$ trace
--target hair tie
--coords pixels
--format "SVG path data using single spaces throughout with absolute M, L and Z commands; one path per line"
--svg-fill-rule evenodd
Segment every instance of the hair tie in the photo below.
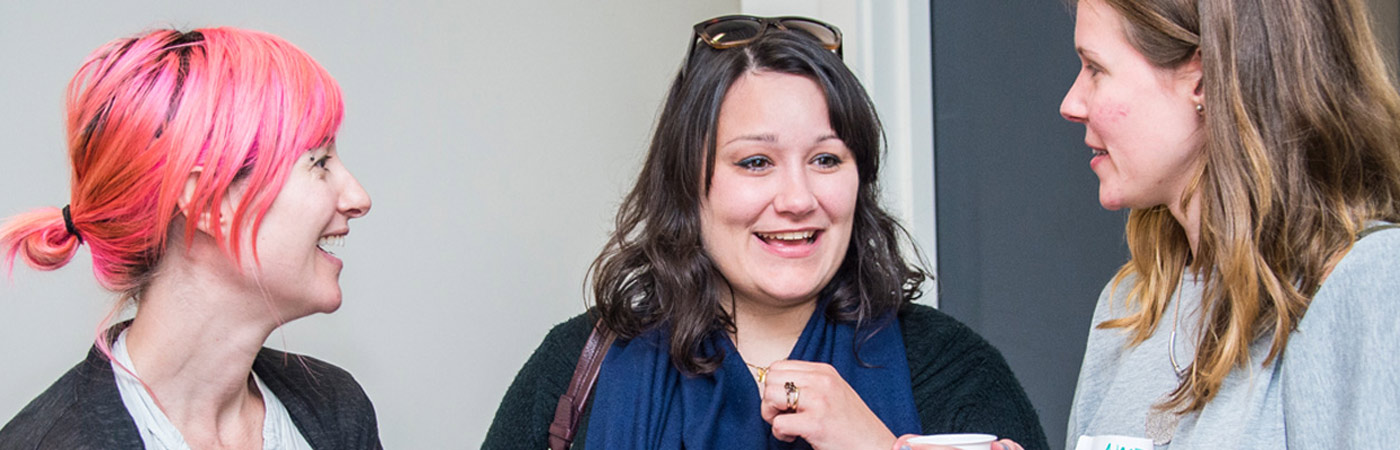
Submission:
M 62 214 L 66 231 L 71 235 L 77 238 L 80 242 L 84 241 L 77 231 L 72 220 L 69 205 L 65 205 L 62 209 Z

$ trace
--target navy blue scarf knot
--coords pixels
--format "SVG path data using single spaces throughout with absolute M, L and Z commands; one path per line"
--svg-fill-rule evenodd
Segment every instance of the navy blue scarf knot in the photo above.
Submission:
M 702 354 L 725 354 L 720 367 L 711 375 L 685 376 L 672 364 L 669 352 L 669 329 L 661 327 L 628 341 L 616 341 L 605 357 L 595 390 L 585 445 L 590 449 L 811 449 L 804 440 L 786 443 L 772 437 L 770 427 L 760 416 L 760 396 L 754 379 L 726 333 L 719 330 L 702 343 Z M 827 320 L 824 301 L 819 303 L 788 359 L 830 363 L 895 435 L 922 432 L 914 401 L 904 344 L 898 321 L 891 314 L 868 340 L 859 343 L 860 358 L 856 354 L 856 339 L 869 333 L 850 325 Z

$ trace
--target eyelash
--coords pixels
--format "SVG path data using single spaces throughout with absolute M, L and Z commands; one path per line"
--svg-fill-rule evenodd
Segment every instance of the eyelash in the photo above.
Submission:
M 753 156 L 736 162 L 735 165 L 741 168 L 751 171 L 759 171 L 772 166 L 772 161 L 768 158 L 764 156 Z M 827 153 L 823 153 L 813 158 L 810 162 L 815 163 L 820 167 L 829 169 L 841 165 L 844 161 L 839 157 L 835 155 Z
M 772 166 L 772 161 L 766 157 L 762 156 L 751 156 L 753 157 L 746 158 L 735 163 L 736 166 L 751 171 L 757 171 Z
M 313 158 L 312 164 L 314 168 L 326 169 L 327 164 L 331 157 L 330 155 L 325 155 L 319 158 Z
M 1102 73 L 1102 70 L 1097 66 L 1093 64 L 1085 64 L 1084 69 L 1089 72 L 1091 77 Z
M 833 168 L 843 163 L 843 160 L 838 156 L 831 154 L 821 154 L 814 158 L 812 161 L 824 168 Z

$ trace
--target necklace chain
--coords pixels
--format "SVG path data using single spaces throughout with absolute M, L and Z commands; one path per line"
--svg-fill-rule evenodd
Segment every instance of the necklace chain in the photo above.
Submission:
M 1177 290 L 1177 298 L 1175 302 L 1172 329 L 1169 336 L 1169 360 L 1174 370 L 1178 377 L 1182 376 L 1185 372 L 1183 368 L 1179 366 L 1176 357 L 1175 347 L 1180 309 L 1182 300 L 1182 292 L 1185 286 L 1184 272 L 1182 275 L 1182 281 Z
M 1152 439 L 1155 445 L 1166 445 L 1170 443 L 1182 417 L 1176 412 L 1157 407 L 1170 399 L 1172 393 L 1168 392 L 1158 399 L 1157 406 L 1150 407 L 1145 422 L 1145 434 Z M 1185 285 L 1186 270 L 1183 269 L 1182 278 L 1177 289 L 1177 297 L 1174 307 L 1172 327 L 1169 337 L 1169 360 L 1179 380 L 1184 376 L 1185 371 L 1179 364 L 1176 357 L 1175 347 L 1180 311 Z
M 755 370 L 756 372 L 756 380 L 759 385 L 763 385 L 765 381 L 770 366 L 759 366 L 746 362 L 745 361 L 745 365 Z

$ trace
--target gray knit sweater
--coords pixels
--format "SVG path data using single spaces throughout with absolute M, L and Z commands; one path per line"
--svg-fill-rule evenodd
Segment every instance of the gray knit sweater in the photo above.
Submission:
M 1272 336 L 1261 336 L 1250 348 L 1252 363 L 1248 369 L 1237 369 L 1225 379 L 1218 394 L 1202 411 L 1182 417 L 1170 443 L 1157 449 L 1223 448 L 1316 449 L 1362 448 L 1378 442 L 1385 447 L 1400 441 L 1400 372 L 1395 369 L 1394 361 L 1400 350 L 1400 229 L 1381 230 L 1360 240 L 1326 279 L 1291 337 L 1283 354 L 1271 364 L 1263 365 Z M 1124 329 L 1091 329 L 1069 421 L 1067 448 L 1074 448 L 1079 435 L 1120 435 L 1144 437 L 1149 408 L 1178 385 L 1169 357 L 1169 341 L 1175 304 L 1170 304 L 1152 337 L 1137 346 L 1127 347 Z M 1193 359 L 1202 289 L 1198 280 L 1187 280 L 1179 291 L 1181 308 L 1175 347 L 1177 363 L 1183 367 Z M 1099 300 L 1092 324 L 1127 315 L 1123 300 L 1132 282 L 1126 279 L 1114 290 L 1107 286 Z

